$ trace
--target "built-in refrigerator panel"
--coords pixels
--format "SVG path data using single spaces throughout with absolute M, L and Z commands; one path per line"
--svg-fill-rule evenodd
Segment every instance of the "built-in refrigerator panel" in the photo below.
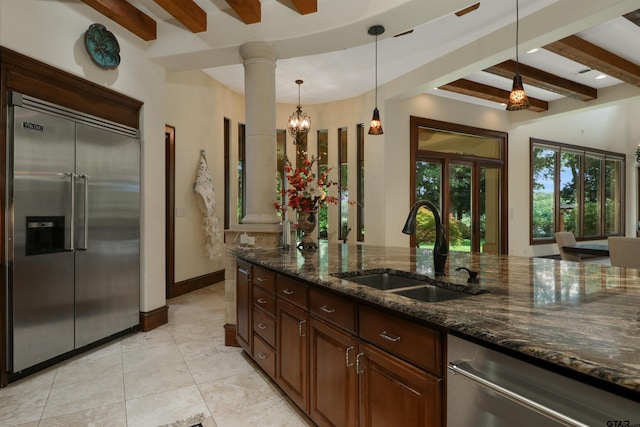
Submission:
M 9 330 L 7 336 L 8 352 L 7 369 L 10 375 L 20 376 L 22 371 L 37 365 L 44 366 L 56 358 L 136 327 L 139 323 L 140 279 L 139 255 L 140 251 L 140 143 L 137 130 L 90 116 L 20 94 L 12 93 L 9 114 L 9 140 L 7 157 L 6 252 L 8 293 L 7 304 Z
M 138 324 L 139 320 L 139 232 L 140 180 L 139 176 L 140 150 L 139 141 L 135 138 L 78 123 L 76 149 L 76 225 L 76 347 L 83 346 Z
M 8 227 L 9 280 L 12 304 L 9 308 L 12 324 L 12 344 L 11 371 L 16 372 L 74 349 L 74 258 L 71 241 L 73 176 L 75 156 L 74 151 L 75 125 L 72 121 L 14 106 L 10 149 L 13 160 L 10 164 L 8 202 L 11 213 L 12 227 Z

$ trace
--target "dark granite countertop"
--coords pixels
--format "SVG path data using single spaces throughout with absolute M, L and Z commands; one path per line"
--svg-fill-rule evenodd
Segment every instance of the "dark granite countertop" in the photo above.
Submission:
M 465 337 L 549 368 L 635 400 L 640 400 L 640 271 L 547 259 L 511 256 L 452 252 L 447 260 L 445 281 L 466 286 L 467 271 L 454 271 L 460 266 L 479 271 L 479 287 L 490 292 L 458 299 L 440 302 L 421 302 L 331 276 L 332 273 L 388 268 L 434 277 L 431 250 L 360 245 L 322 244 L 317 252 L 304 255 L 295 249 L 289 251 L 239 248 L 230 251 L 238 257 L 300 278 L 307 281 L 431 323 L 459 336 Z

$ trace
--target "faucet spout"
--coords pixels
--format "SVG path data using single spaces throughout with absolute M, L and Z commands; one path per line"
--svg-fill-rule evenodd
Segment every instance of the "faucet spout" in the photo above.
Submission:
M 405 234 L 416 234 L 416 221 L 417 213 L 422 206 L 426 207 L 433 213 L 436 229 L 436 238 L 433 251 L 434 264 L 434 268 L 436 276 L 444 276 L 444 267 L 449 251 L 449 245 L 447 239 L 446 241 L 444 226 L 443 227 L 438 209 L 430 200 L 420 200 L 415 203 L 411 209 L 402 232 Z

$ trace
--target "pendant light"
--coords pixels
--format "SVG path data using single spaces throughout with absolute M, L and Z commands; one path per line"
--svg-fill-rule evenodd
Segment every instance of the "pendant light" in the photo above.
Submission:
M 510 92 L 509 99 L 506 109 L 508 111 L 515 111 L 528 109 L 531 105 L 524 89 L 519 67 L 518 46 L 519 38 L 518 40 L 519 30 L 519 0 L 516 0 L 516 70 L 516 74 L 513 81 L 512 91 Z
M 379 135 L 383 134 L 383 131 L 379 115 L 379 111 L 377 107 L 377 94 L 378 90 L 377 75 L 377 43 L 378 35 L 383 34 L 386 28 L 380 25 L 371 26 L 368 30 L 368 34 L 375 36 L 375 107 L 373 111 L 373 115 L 368 133 L 368 134 L 373 135 Z
M 307 135 L 310 129 L 310 116 L 301 110 L 300 99 L 300 85 L 304 82 L 301 80 L 296 80 L 295 82 L 298 86 L 298 103 L 297 108 L 289 118 L 288 127 L 289 134 L 294 138 L 294 144 L 299 145 L 304 137 Z

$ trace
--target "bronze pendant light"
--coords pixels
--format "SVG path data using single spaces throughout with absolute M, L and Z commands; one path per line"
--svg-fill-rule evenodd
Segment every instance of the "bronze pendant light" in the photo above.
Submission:
M 523 86 L 522 79 L 519 68 L 518 46 L 519 38 L 519 0 L 516 0 L 516 70 L 516 74 L 513 81 L 512 90 L 509 96 L 509 100 L 506 109 L 508 111 L 515 111 L 528 109 L 531 105 L 529 101 Z
M 378 89 L 377 76 L 377 43 L 378 35 L 383 34 L 386 28 L 380 25 L 371 26 L 368 30 L 368 34 L 375 36 L 375 107 L 373 111 L 373 115 L 368 133 L 368 134 L 373 135 L 379 135 L 383 134 L 383 131 L 379 115 L 379 111 L 377 107 L 377 93 Z

